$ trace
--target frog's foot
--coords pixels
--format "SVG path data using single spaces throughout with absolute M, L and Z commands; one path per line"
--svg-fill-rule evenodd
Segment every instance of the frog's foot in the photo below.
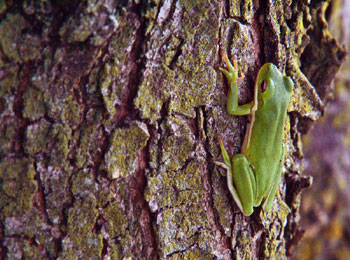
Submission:
M 222 140 L 221 135 L 219 135 L 218 134 L 217 139 L 219 143 L 222 154 L 224 161 L 225 162 L 217 161 L 213 161 L 216 165 L 221 167 L 225 169 L 228 173 L 231 169 L 231 165 L 229 156 L 225 148 L 224 147 Z
M 225 69 L 221 67 L 217 68 L 222 72 L 223 72 L 226 77 L 228 81 L 229 85 L 231 85 L 231 82 L 239 84 L 243 81 L 244 77 L 238 77 L 237 63 L 235 58 L 233 56 L 232 59 L 232 64 L 227 54 L 225 51 L 221 50 L 221 55 L 227 66 L 228 70 Z
M 214 163 L 226 169 L 230 168 L 231 167 L 231 163 L 230 156 L 224 146 L 221 135 L 220 134 L 217 136 L 217 140 L 218 140 L 224 162 L 217 162 L 217 161 Z M 224 165 L 226 166 L 223 166 Z
M 226 163 L 218 161 L 213 161 L 214 164 L 223 168 L 226 170 L 230 170 L 230 168 Z
M 219 70 L 224 73 L 224 74 L 229 82 L 229 84 L 232 82 L 236 82 L 238 77 L 237 66 L 236 60 L 233 57 L 233 65 L 231 62 L 228 57 L 226 52 L 225 51 L 221 51 L 221 55 L 227 66 L 228 70 L 225 69 L 221 67 L 219 67 Z

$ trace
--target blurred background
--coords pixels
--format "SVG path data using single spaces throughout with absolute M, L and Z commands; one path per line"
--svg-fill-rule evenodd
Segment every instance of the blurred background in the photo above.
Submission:
M 293 259 L 339 259 L 343 260 L 350 259 L 350 61 L 349 57 L 350 41 L 350 0 L 336 0 L 331 2 L 327 10 L 327 18 L 330 30 L 339 43 L 346 47 L 347 53 L 346 61 L 338 73 L 334 82 L 334 93 L 331 101 L 327 106 L 323 116 L 303 138 L 304 154 L 304 175 L 312 175 L 314 181 L 311 189 L 305 190 L 302 195 L 301 218 L 301 225 L 303 236 L 295 250 Z

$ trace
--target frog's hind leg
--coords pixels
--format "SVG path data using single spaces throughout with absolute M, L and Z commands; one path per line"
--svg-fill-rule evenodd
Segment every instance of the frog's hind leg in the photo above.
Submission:
M 227 176 L 228 187 L 236 203 L 244 215 L 248 216 L 252 214 L 254 210 L 254 203 L 255 201 L 257 188 L 256 187 L 256 182 L 254 170 L 244 154 L 236 154 L 233 159 L 233 165 L 232 169 L 231 174 Z
M 254 172 L 251 166 L 244 154 L 238 154 L 234 156 L 232 162 L 229 155 L 224 146 L 220 136 L 218 136 L 218 139 L 224 162 L 214 161 L 215 164 L 226 169 L 227 183 L 228 188 L 236 204 L 240 210 L 244 215 L 248 216 L 252 214 L 254 210 L 254 203 L 256 196 L 256 181 Z

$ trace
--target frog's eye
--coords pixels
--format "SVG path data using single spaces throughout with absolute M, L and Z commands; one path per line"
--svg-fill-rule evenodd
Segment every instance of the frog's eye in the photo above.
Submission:
M 267 80 L 263 80 L 260 84 L 259 86 L 259 90 L 262 94 L 263 93 L 266 91 L 267 87 Z

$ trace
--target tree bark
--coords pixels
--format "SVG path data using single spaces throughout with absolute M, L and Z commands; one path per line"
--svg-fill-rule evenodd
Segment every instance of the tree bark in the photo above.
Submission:
M 285 259 L 301 235 L 299 224 L 300 190 L 311 185 L 311 178 L 301 175 L 302 154 L 301 136 L 321 115 L 332 91 L 331 82 L 346 54 L 328 32 L 326 19 L 328 1 L 150 1 L 91 1 L 10 1 L 0 2 L 0 147 L 0 218 L 0 258 L 15 259 Z M 227 51 L 238 63 L 239 73 L 245 78 L 240 85 L 240 102 L 251 101 L 254 81 L 259 68 L 266 62 L 271 62 L 293 79 L 295 86 L 289 110 L 284 139 L 286 157 L 283 175 L 272 211 L 265 213 L 257 207 L 251 217 L 244 217 L 237 208 L 227 189 L 224 171 L 213 164 L 213 160 L 221 160 L 216 136 L 220 133 L 226 145 L 235 153 L 239 152 L 248 118 L 227 115 L 225 106 L 227 89 L 223 76 L 216 68 L 223 65 L 219 50 Z
M 350 119 L 349 115 L 350 103 L 350 60 L 346 59 L 334 81 L 334 94 L 332 91 L 332 101 L 326 108 L 322 118 L 303 139 L 305 157 L 304 162 L 305 168 L 303 173 L 312 175 L 314 179 L 312 188 L 304 192 L 302 197 L 300 226 L 305 230 L 302 241 L 295 254 L 295 259 L 325 259 L 348 260 L 350 253 L 350 226 L 348 225 L 350 217 L 350 174 Z M 326 11 L 329 28 L 339 41 L 343 45 L 349 50 L 350 46 L 349 16 L 350 10 L 350 1 L 337 0 L 331 2 Z

